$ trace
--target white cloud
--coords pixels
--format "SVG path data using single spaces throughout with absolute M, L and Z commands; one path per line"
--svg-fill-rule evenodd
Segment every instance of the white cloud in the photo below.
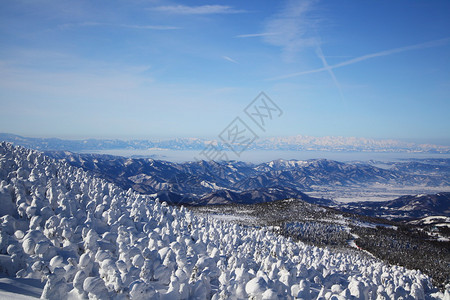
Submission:
M 228 14 L 239 13 L 246 12 L 243 10 L 237 10 L 230 6 L 222 5 L 204 5 L 198 6 L 176 5 L 169 6 L 161 6 L 153 8 L 151 10 L 162 12 L 173 14 L 194 15 L 218 14 Z

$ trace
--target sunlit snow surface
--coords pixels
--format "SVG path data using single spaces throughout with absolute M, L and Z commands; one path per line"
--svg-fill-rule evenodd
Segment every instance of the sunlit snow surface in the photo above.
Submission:
M 112 184 L 62 162 L 56 162 L 37 152 L 3 143 L 0 146 L 0 230 L 0 253 L 2 257 L 1 271 L 10 277 L 43 280 L 45 284 L 41 297 L 51 299 L 64 299 L 68 297 L 99 299 L 291 299 L 295 297 L 305 299 L 397 299 L 409 295 L 415 299 L 441 299 L 445 296 L 432 287 L 429 278 L 418 271 L 387 265 L 377 260 L 355 254 L 337 252 L 293 242 L 267 230 L 242 227 L 225 220 L 196 216 L 184 209 L 173 208 L 131 191 L 124 191 Z M 26 294 L 17 290 L 4 288 L 0 279 L 0 297 L 11 299 L 10 292 L 17 292 L 18 300 Z

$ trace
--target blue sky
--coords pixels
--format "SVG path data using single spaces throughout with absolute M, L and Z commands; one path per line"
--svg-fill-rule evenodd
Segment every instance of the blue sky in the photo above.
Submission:
M 193 1 L 185 2 L 132 0 L 128 1 L 18 1 L 0 2 L 0 131 L 32 136 L 53 136 L 71 138 L 120 138 L 215 137 L 237 116 L 246 117 L 242 110 L 263 90 L 283 111 L 283 115 L 268 124 L 266 132 L 256 132 L 261 136 L 289 136 L 298 134 L 316 136 L 353 136 L 373 138 L 391 138 L 448 143 L 450 136 L 450 1 Z

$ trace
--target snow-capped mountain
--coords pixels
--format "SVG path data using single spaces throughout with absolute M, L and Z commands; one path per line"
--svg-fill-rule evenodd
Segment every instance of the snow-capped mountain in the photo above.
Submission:
M 335 137 L 331 136 L 323 137 L 315 137 L 300 135 L 287 137 L 260 138 L 248 148 L 254 150 L 312 151 L 355 152 L 403 152 L 426 153 L 450 153 L 450 146 L 446 146 L 429 144 L 420 144 L 389 139 L 372 139 L 353 137 Z M 0 140 L 10 142 L 22 146 L 43 151 L 50 150 L 63 150 L 74 151 L 124 149 L 152 149 L 150 148 L 177 150 L 203 150 L 209 143 L 214 143 L 218 149 L 228 150 L 227 146 L 219 140 L 213 140 L 197 138 L 180 138 L 160 140 L 139 140 L 99 139 L 67 140 L 55 138 L 30 138 L 12 134 L 0 133 Z
M 370 186 L 376 186 L 384 189 L 393 188 L 403 189 L 410 186 L 435 188 L 444 190 L 450 186 L 450 174 L 443 163 L 450 164 L 450 160 L 440 161 L 441 165 L 432 165 L 435 162 L 421 163 L 422 169 L 411 169 L 406 167 L 409 163 L 396 163 L 387 169 L 368 164 L 356 163 L 344 163 L 325 159 L 300 161 L 296 160 L 277 160 L 256 165 L 250 163 L 231 161 L 224 162 L 204 161 L 181 163 L 175 163 L 150 159 L 136 159 L 105 155 L 91 154 L 80 154 L 68 152 L 46 152 L 50 156 L 60 159 L 65 159 L 70 164 L 93 172 L 125 189 L 131 188 L 141 193 L 148 194 L 169 190 L 176 199 L 180 199 L 175 194 L 182 195 L 183 203 L 188 204 L 189 199 L 199 199 L 222 190 L 238 193 L 274 188 L 286 190 L 284 196 L 280 193 L 276 200 L 294 197 L 292 190 L 305 192 L 341 189 L 351 189 L 362 190 Z M 264 202 L 269 199 L 261 194 L 259 202 Z M 441 167 L 441 172 L 435 173 L 437 167 Z M 243 203 L 244 199 L 240 197 L 237 203 Z M 330 205 L 330 202 L 322 204 Z
M 42 299 L 61 299 L 70 297 L 82 299 L 299 299 L 349 299 L 390 298 L 439 299 L 449 296 L 447 291 L 443 294 L 432 287 L 430 279 L 419 271 L 387 264 L 364 255 L 325 249 L 293 242 L 266 229 L 245 228 L 229 222 L 197 216 L 183 208 L 170 207 L 148 196 L 138 194 L 130 190 L 126 191 L 90 173 L 61 161 L 56 161 L 38 152 L 1 142 L 0 147 L 0 249 L 3 273 L 15 277 L 40 279 L 46 282 L 42 294 Z

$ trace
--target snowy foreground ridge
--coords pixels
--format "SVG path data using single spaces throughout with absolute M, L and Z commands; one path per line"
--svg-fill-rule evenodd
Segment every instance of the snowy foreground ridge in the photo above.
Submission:
M 435 299 L 448 298 L 448 291 L 444 295 L 433 288 L 428 277 L 418 271 L 387 265 L 377 260 L 355 254 L 335 252 L 294 242 L 263 229 L 246 228 L 227 222 L 195 216 L 187 210 L 174 208 L 132 191 L 124 191 L 112 184 L 62 162 L 57 162 L 35 151 L 0 143 L 0 253 L 2 257 L 0 271 L 8 276 L 41 279 L 46 282 L 42 295 L 45 299 L 65 299 L 69 297 L 84 299 L 313 299 Z

